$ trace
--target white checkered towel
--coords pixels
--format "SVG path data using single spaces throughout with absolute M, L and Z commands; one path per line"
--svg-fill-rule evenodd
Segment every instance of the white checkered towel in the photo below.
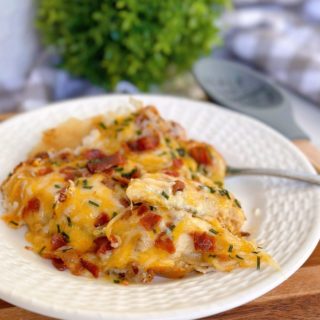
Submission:
M 238 9 L 225 15 L 223 22 L 225 29 L 225 43 L 227 48 L 232 54 L 263 71 L 289 88 L 320 104 L 320 0 L 303 1 L 305 0 L 275 0 L 269 2 L 269 6 L 244 7 L 238 6 Z M 258 0 L 239 0 L 234 2 L 239 5 L 250 2 L 256 4 L 262 2 Z M 281 3 L 286 7 L 271 6 L 270 3 Z

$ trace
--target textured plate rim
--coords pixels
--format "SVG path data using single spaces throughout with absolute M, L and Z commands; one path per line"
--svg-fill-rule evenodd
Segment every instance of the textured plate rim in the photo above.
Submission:
M 239 294 L 226 298 L 223 304 L 219 305 L 214 304 L 214 302 L 198 306 L 184 307 L 173 310 L 139 313 L 114 314 L 107 311 L 102 313 L 84 310 L 81 314 L 77 314 L 77 319 L 93 319 L 97 318 L 120 319 L 141 319 L 141 317 L 146 316 L 150 319 L 175 319 L 198 318 L 220 313 L 231 309 L 249 302 L 261 296 L 274 288 L 283 282 L 301 267 L 314 250 L 320 238 L 320 223 L 313 226 L 313 228 L 305 242 L 303 252 L 301 249 L 295 260 L 285 265 L 281 272 L 272 275 L 263 280 L 264 286 L 259 282 L 251 287 L 250 290 L 246 289 L 246 295 L 242 296 Z M 34 110 L 24 114 L 18 115 L 4 122 L 0 126 L 7 126 L 17 121 L 22 121 L 37 114 L 45 113 L 54 108 L 58 110 L 80 103 L 86 102 L 93 104 L 99 101 L 113 99 L 127 99 L 131 97 L 143 100 L 146 99 L 165 100 L 179 103 L 190 102 L 222 111 L 227 114 L 233 114 L 243 118 L 247 121 L 264 128 L 262 129 L 276 139 L 280 141 L 289 149 L 295 153 L 300 159 L 310 173 L 315 173 L 314 169 L 302 152 L 292 144 L 289 140 L 273 129 L 261 122 L 248 116 L 229 110 L 222 108 L 214 103 L 194 100 L 174 96 L 146 94 L 123 95 L 115 94 L 104 95 L 74 99 L 50 104 L 40 109 Z M 8 302 L 28 310 L 48 316 L 57 317 L 68 319 L 73 319 L 74 315 L 73 309 L 62 307 L 53 309 L 49 303 L 44 303 L 38 300 L 34 301 L 30 304 L 30 299 L 26 298 L 20 293 L 11 294 L 6 288 L 0 287 L 0 297 Z

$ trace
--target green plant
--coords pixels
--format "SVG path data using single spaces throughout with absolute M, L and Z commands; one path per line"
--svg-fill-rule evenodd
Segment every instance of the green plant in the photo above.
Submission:
M 218 29 L 214 23 L 216 19 L 229 0 L 38 0 L 37 24 L 45 44 L 56 47 L 62 58 L 61 66 L 73 74 L 85 78 L 98 85 L 111 89 L 121 80 L 126 80 L 130 81 L 142 89 L 147 89 L 151 83 L 159 83 L 174 74 L 187 70 L 198 57 L 208 52 L 212 46 L 218 39 Z

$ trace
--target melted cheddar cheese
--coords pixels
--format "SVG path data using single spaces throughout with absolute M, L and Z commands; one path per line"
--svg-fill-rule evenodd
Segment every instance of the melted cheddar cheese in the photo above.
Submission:
M 42 140 L 27 160 L 17 166 L 2 185 L 2 190 L 6 212 L 3 218 L 12 227 L 27 226 L 26 240 L 32 244 L 32 250 L 44 258 L 49 259 L 58 270 L 68 269 L 74 274 L 110 278 L 117 282 L 150 282 L 155 275 L 170 277 L 181 277 L 193 271 L 204 272 L 213 270 L 230 271 L 236 268 L 253 267 L 259 268 L 263 263 L 273 264 L 272 259 L 252 242 L 241 235 L 241 228 L 245 220 L 245 216 L 237 199 L 223 187 L 226 164 L 220 154 L 211 145 L 187 139 L 183 128 L 176 123 L 163 120 L 155 108 L 148 106 L 127 114 L 99 116 L 83 121 L 74 119 L 45 132 Z M 68 138 L 63 137 L 67 131 Z

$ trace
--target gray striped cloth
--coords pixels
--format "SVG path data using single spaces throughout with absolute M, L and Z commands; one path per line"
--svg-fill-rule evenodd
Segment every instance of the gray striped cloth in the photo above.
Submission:
M 266 1 L 256 0 L 235 0 L 236 10 L 228 13 L 222 19 L 226 48 L 235 59 L 239 59 L 261 70 L 290 89 L 295 91 L 319 104 L 320 100 L 320 0 L 270 0 L 265 6 Z

